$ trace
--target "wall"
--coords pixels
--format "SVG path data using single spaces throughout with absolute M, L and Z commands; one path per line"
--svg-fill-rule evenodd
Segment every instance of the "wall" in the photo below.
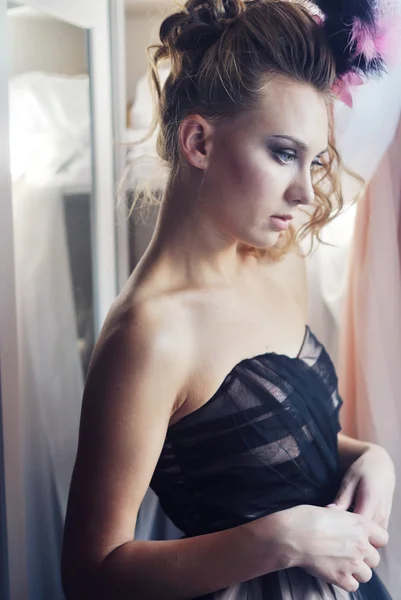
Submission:
M 146 48 L 149 44 L 154 43 L 158 40 L 158 31 L 164 15 L 166 14 L 166 10 L 159 9 L 150 11 L 127 11 L 126 18 L 126 76 L 127 98 L 127 104 L 131 104 L 135 97 L 135 92 L 136 86 L 139 80 L 147 71 L 148 59 L 147 60 Z
M 57 594 L 42 595 L 37 587 L 33 590 L 37 578 L 28 579 L 27 556 L 33 556 L 43 541 L 30 535 L 35 521 L 51 536 L 52 544 L 45 549 L 58 563 L 60 532 L 56 519 L 43 521 L 43 512 L 31 521 L 26 522 L 33 510 L 32 497 L 27 490 L 27 475 L 34 473 L 35 464 L 26 451 L 26 429 L 30 428 L 39 440 L 47 439 L 46 432 L 42 433 L 23 417 L 26 406 L 18 375 L 23 371 L 19 358 L 21 354 L 18 340 L 14 272 L 14 239 L 9 154 L 8 91 L 7 83 L 9 72 L 8 47 L 9 25 L 6 13 L 6 2 L 0 2 L 0 238 L 1 242 L 0 261 L 0 332 L 1 402 L 3 445 L 0 449 L 0 466 L 4 454 L 9 592 L 3 595 L 3 581 L 0 581 L 0 595 L 2 600 L 57 599 Z M 115 297 L 117 285 L 114 234 L 115 211 L 114 206 L 113 152 L 111 89 L 109 0 L 24 0 L 25 3 L 82 27 L 91 29 L 91 65 L 93 76 L 94 134 L 95 154 L 96 203 L 94 233 L 96 237 L 95 252 L 95 259 L 98 269 L 95 285 L 97 331 Z M 61 434 L 62 439 L 70 439 L 75 430 L 69 426 L 70 415 L 75 419 L 74 407 L 67 406 Z M 49 478 L 54 499 L 59 470 L 53 470 L 54 460 L 47 457 L 40 466 L 48 465 L 50 472 Z M 49 577 L 43 583 L 48 587 L 52 569 L 43 560 L 42 565 Z M 53 500 L 57 516 L 63 514 L 58 499 Z M 82 62 L 75 71 L 82 72 Z M 0 525 L 0 535 L 5 532 Z M 58 566 L 53 574 L 59 574 Z
M 68 75 L 79 75 L 87 71 L 86 31 L 64 22 L 48 18 L 41 18 L 24 15 L 12 14 L 8 16 L 7 22 L 9 43 L 9 69 L 10 77 L 26 72 L 37 70 Z
M 175 10 L 177 6 L 166 1 L 164 7 L 157 6 L 146 10 L 143 5 L 137 5 L 126 10 L 126 32 L 126 76 L 127 110 L 135 99 L 136 86 L 140 78 L 147 73 L 148 61 L 146 50 L 147 46 L 158 41 L 159 28 L 163 18 Z M 152 235 L 157 212 L 153 212 L 143 223 L 134 210 L 129 226 L 129 239 L 130 271 L 134 268 L 140 259 L 148 244 Z

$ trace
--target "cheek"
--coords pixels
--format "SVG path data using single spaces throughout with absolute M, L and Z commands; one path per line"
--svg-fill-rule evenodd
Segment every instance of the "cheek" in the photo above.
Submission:
M 263 149 L 254 149 L 250 148 L 237 152 L 232 150 L 227 153 L 227 159 L 225 162 L 225 171 L 232 197 L 246 199 L 248 205 L 259 205 L 261 202 L 267 204 L 276 200 L 280 190 L 280 171 L 279 167 L 271 156 Z

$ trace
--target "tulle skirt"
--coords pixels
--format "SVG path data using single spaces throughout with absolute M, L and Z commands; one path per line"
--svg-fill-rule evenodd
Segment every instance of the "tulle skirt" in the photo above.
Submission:
M 391 596 L 375 573 L 369 582 L 361 584 L 357 592 L 349 593 L 336 586 L 329 584 L 310 575 L 301 568 L 293 568 L 270 574 L 236 585 L 224 590 L 205 596 L 197 600 L 391 600 Z

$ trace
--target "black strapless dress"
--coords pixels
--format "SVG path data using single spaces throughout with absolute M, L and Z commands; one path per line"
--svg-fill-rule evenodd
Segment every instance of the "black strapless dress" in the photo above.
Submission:
M 340 430 L 339 413 L 342 402 L 338 394 L 336 374 L 328 353 L 307 327 L 303 344 L 297 359 L 271 352 L 243 360 L 233 368 L 211 399 L 203 406 L 170 427 L 151 484 L 166 514 L 187 537 L 225 530 L 281 510 L 304 504 L 325 506 L 335 499 L 342 477 L 338 459 L 337 435 Z M 301 568 L 293 568 L 265 575 L 204 597 L 213 600 L 392 600 L 376 574 L 355 593 L 349 593 L 310 575 Z

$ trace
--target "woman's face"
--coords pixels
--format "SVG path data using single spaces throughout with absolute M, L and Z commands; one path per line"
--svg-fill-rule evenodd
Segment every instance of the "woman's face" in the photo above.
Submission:
M 317 169 L 328 144 L 328 120 L 327 109 L 324 99 L 311 87 L 289 81 L 283 78 L 276 78 L 265 92 L 259 106 L 254 110 L 246 112 L 236 122 L 217 126 L 213 132 L 206 172 L 200 191 L 200 200 L 204 202 L 204 207 L 222 233 L 243 243 L 260 248 L 271 248 L 277 241 L 281 232 L 287 230 L 298 207 L 309 204 L 314 198 L 312 183 L 313 171 Z

